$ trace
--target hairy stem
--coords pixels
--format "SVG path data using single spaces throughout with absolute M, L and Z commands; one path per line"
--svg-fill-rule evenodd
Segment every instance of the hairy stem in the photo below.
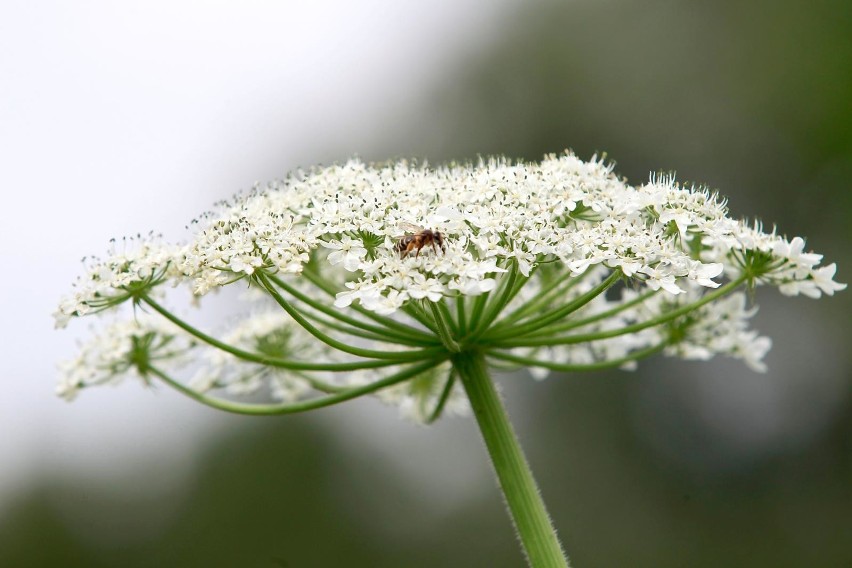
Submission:
M 487 371 L 483 353 L 467 351 L 454 355 L 452 360 L 466 391 L 506 500 L 507 505 L 530 566 L 534 568 L 567 568 L 568 562 L 562 550 L 538 489 L 506 413 Z

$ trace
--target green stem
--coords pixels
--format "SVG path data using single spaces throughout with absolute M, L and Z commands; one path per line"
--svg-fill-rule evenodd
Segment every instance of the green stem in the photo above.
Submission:
M 486 292 L 475 297 L 468 323 L 468 335 L 479 328 L 481 316 L 491 292 Z
M 435 408 L 426 421 L 426 424 L 432 424 L 439 418 L 442 413 L 447 401 L 448 401 L 456 380 L 456 372 L 455 368 L 451 368 L 447 379 L 441 394 Z
M 438 336 L 447 350 L 453 353 L 456 353 L 460 351 L 460 347 L 453 337 L 453 334 L 449 324 L 446 320 L 442 311 L 435 303 L 427 300 L 432 312 L 433 317 L 436 325 L 436 331 Z M 443 302 L 443 299 L 439 301 Z
M 530 566 L 534 568 L 567 568 L 568 562 L 562 550 L 540 494 L 509 420 L 486 369 L 485 359 L 482 353 L 467 351 L 455 355 L 452 360 L 465 389 L 505 497 L 507 505 Z
M 437 342 L 433 339 L 429 345 L 424 345 L 424 342 L 400 337 L 394 338 L 365 331 L 363 329 L 350 326 L 339 323 L 330 318 L 321 315 L 304 307 L 301 312 L 306 318 L 320 324 L 325 328 L 332 329 L 351 336 L 367 339 L 378 342 L 391 343 L 402 345 L 418 347 L 421 346 L 434 346 Z
M 506 306 L 512 303 L 521 290 L 532 277 L 535 271 L 531 271 L 529 275 L 525 276 L 521 274 L 517 277 L 515 283 L 514 288 L 511 292 L 506 302 Z
M 509 302 L 516 291 L 515 284 L 519 272 L 517 262 L 513 262 L 509 270 L 509 274 L 501 279 L 501 289 L 493 294 L 476 328 L 469 339 L 474 340 L 483 334 Z
M 575 277 L 561 278 L 556 276 L 538 292 L 534 298 L 517 308 L 511 313 L 500 320 L 499 325 L 509 325 L 523 318 L 532 312 L 552 301 L 555 298 L 563 294 L 581 282 L 591 271 L 588 270 L 581 275 Z
M 445 322 L 447 323 L 454 336 L 459 336 L 459 331 L 458 326 L 456 322 L 453 318 L 448 306 L 447 305 L 448 300 L 449 302 L 449 297 L 443 297 L 440 302 L 436 302 L 437 306 L 441 312 Z
M 413 300 L 405 303 L 402 307 L 403 312 L 405 313 L 436 335 L 439 333 L 434 321 L 424 309 L 418 305 L 417 300 Z
M 249 415 L 278 415 L 302 412 L 333 405 L 377 391 L 412 378 L 421 373 L 441 363 L 444 359 L 435 359 L 425 363 L 410 367 L 381 380 L 359 387 L 343 390 L 324 397 L 287 404 L 251 404 L 241 403 L 210 397 L 187 387 L 156 368 L 150 366 L 147 370 L 175 389 L 199 402 L 211 407 L 233 413 Z
M 347 390 L 347 387 L 336 386 L 317 379 L 306 372 L 293 370 L 288 369 L 289 373 L 304 380 L 307 383 L 315 390 L 327 394 L 331 394 Z M 269 370 L 259 364 L 256 369 L 243 375 L 245 380 L 250 380 L 256 377 L 261 377 Z M 214 382 L 212 388 L 225 388 L 229 385 L 222 383 Z M 156 359 L 152 357 L 152 362 Z
M 387 317 L 376 314 L 354 303 L 349 307 L 364 316 L 386 327 L 402 332 L 419 336 L 431 337 L 422 330 Z M 309 281 L 318 287 L 331 297 L 336 297 L 336 288 L 318 275 L 308 270 L 303 270 L 302 275 L 306 277 Z
M 141 295 L 139 299 L 186 332 L 207 344 L 222 350 L 240 359 L 274 367 L 295 370 L 318 371 L 331 371 L 335 372 L 384 367 L 401 364 L 407 362 L 402 360 L 385 360 L 359 361 L 347 363 L 310 363 L 287 360 L 246 351 L 225 343 L 201 331 L 174 315 L 147 295 Z M 423 359 L 429 358 L 429 355 L 423 355 Z
M 638 296 L 632 300 L 619 304 L 613 308 L 582 319 L 567 322 L 567 323 L 546 327 L 530 334 L 529 337 L 536 337 L 544 335 L 552 336 L 554 334 L 585 326 L 625 311 L 636 305 L 641 303 L 657 294 L 660 290 L 652 290 Z
M 420 350 L 399 351 L 393 352 L 365 349 L 351 346 L 324 333 L 313 325 L 284 299 L 281 295 L 272 285 L 264 273 L 256 272 L 258 280 L 278 304 L 300 325 L 309 333 L 334 349 L 357 356 L 366 358 L 406 360 L 422 360 L 424 355 L 435 355 L 442 350 L 436 347 L 430 347 Z
M 506 338 L 516 337 L 534 332 L 561 319 L 584 306 L 615 284 L 621 278 L 621 269 L 615 269 L 609 276 L 594 288 L 572 300 L 567 304 L 544 315 L 507 329 L 506 325 L 502 322 L 498 322 L 486 335 L 486 340 L 500 340 Z
M 459 336 L 462 337 L 466 335 L 467 331 L 467 318 L 465 302 L 463 294 L 459 294 L 455 299 Z
M 425 342 L 434 341 L 433 337 L 425 333 L 417 332 L 412 328 L 408 331 L 397 329 L 390 329 L 385 326 L 375 326 L 355 318 L 345 315 L 323 303 L 318 301 L 303 293 L 280 278 L 272 274 L 266 274 L 268 279 L 297 299 L 305 303 L 315 309 L 352 326 L 360 328 L 365 331 L 384 336 L 397 341 L 405 340 L 421 345 Z
M 610 338 L 633 333 L 671 321 L 692 311 L 733 291 L 746 280 L 750 277 L 744 274 L 735 280 L 711 292 L 704 295 L 701 299 L 646 321 L 611 330 L 561 337 L 545 337 L 510 339 L 505 341 L 499 337 L 492 346 L 500 348 L 546 346 L 575 344 Z

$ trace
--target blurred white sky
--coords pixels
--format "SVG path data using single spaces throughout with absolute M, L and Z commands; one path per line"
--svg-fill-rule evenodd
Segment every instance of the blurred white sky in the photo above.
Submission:
M 210 426 L 235 426 L 233 419 L 219 416 L 162 389 L 154 395 L 128 383 L 117 389 L 93 389 L 69 405 L 53 396 L 57 362 L 74 354 L 76 338 L 86 337 L 87 322 L 73 322 L 68 331 L 55 332 L 50 314 L 79 271 L 81 256 L 105 253 L 110 238 L 155 230 L 179 239 L 187 222 L 214 202 L 258 181 L 283 176 L 291 167 L 368 152 L 385 130 L 388 116 L 401 115 L 466 52 L 480 48 L 495 32 L 508 11 L 505 2 L 472 1 L 158 2 L 5 2 L 0 6 L 0 186 L 3 192 L 2 261 L 8 270 L 0 285 L 3 308 L 0 336 L 3 389 L 0 406 L 0 509 L 38 472 L 61 472 L 54 475 L 131 476 L 138 465 L 161 472 L 165 491 L 188 471 Z

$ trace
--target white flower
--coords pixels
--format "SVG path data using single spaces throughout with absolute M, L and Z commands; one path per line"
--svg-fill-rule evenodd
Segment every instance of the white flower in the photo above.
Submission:
M 656 290 L 662 289 L 674 295 L 682 294 L 685 291 L 677 285 L 676 277 L 668 270 L 664 268 L 654 268 L 646 266 L 640 269 L 640 272 L 648 276 L 646 282 L 649 288 Z
M 125 302 L 157 308 L 150 300 L 163 283 L 186 284 L 195 299 L 238 281 L 267 293 L 279 286 L 281 297 L 316 325 L 313 338 L 289 316 L 265 313 L 247 318 L 225 338 L 235 346 L 303 361 L 332 359 L 350 368 L 398 349 L 410 351 L 395 364 L 475 348 L 490 356 L 524 357 L 575 367 L 607 365 L 633 369 L 636 357 L 661 350 L 683 358 L 706 359 L 721 354 L 741 359 L 758 371 L 772 342 L 747 327 L 754 310 L 747 307 L 745 294 L 721 295 L 740 284 L 777 286 L 783 294 L 817 298 L 847 287 L 835 281 L 836 265 L 820 266 L 822 255 L 806 251 L 802 237 L 784 238 L 758 224 L 729 218 L 725 201 L 706 189 L 680 186 L 670 176 L 652 177 L 647 184 L 632 187 L 597 156 L 587 163 L 567 153 L 547 156 L 539 163 L 513 163 L 503 158 L 433 169 L 404 161 L 375 167 L 358 161 L 297 173 L 225 203 L 193 224 L 196 231 L 185 245 L 168 245 L 151 238 L 134 240 L 103 260 L 89 261 L 72 294 L 62 299 L 55 315 L 58 328 L 74 317 L 103 312 Z M 212 350 L 192 383 L 200 390 L 223 388 L 236 395 L 266 388 L 282 401 L 300 398 L 315 384 L 304 375 L 241 362 L 226 352 Z M 141 367 L 127 358 L 127 347 L 139 334 L 119 327 L 111 340 L 102 341 L 67 368 L 59 392 L 69 398 L 82 386 L 112 380 Z M 418 420 L 427 420 L 438 402 L 447 375 L 441 359 L 433 371 L 378 394 Z M 382 367 L 334 377 L 344 386 L 377 380 L 396 372 Z M 462 410 L 463 393 L 456 384 L 449 396 L 448 409 Z M 317 347 L 319 337 L 355 357 Z M 424 300 L 439 304 L 436 311 L 421 309 Z M 685 313 L 690 304 L 716 298 Z
M 741 359 L 754 371 L 765 372 L 766 368 L 763 358 L 771 347 L 771 340 L 748 328 L 748 323 L 757 310 L 748 308 L 746 294 L 739 292 L 690 313 L 687 326 L 684 330 L 684 338 L 665 350 L 667 354 L 687 359 L 707 360 L 718 354 Z M 688 295 L 693 299 L 698 296 L 694 291 Z
M 836 270 L 836 263 L 831 264 L 817 269 L 811 272 L 811 277 L 818 288 L 824 293 L 830 296 L 834 294 L 834 292 L 844 290 L 848 285 L 844 283 L 838 283 L 833 280 Z
M 495 279 L 491 278 L 482 279 L 470 278 L 465 277 L 454 280 L 448 284 L 448 288 L 452 290 L 456 290 L 462 294 L 468 296 L 477 296 L 491 291 L 496 288 L 497 282 Z
M 428 279 L 420 273 L 415 273 L 407 287 L 407 292 L 412 298 L 419 299 L 426 298 L 433 302 L 441 301 L 444 291 L 444 287 L 439 280 L 432 278 Z
M 246 255 L 235 255 L 230 258 L 228 266 L 230 270 L 236 273 L 242 272 L 251 275 L 256 269 L 262 265 L 262 260 L 256 256 Z
M 548 156 L 540 163 L 516 164 L 500 159 L 436 169 L 414 166 L 404 161 L 375 168 L 355 160 L 342 165 L 302 172 L 238 198 L 199 220 L 200 230 L 178 254 L 171 250 L 160 259 L 149 250 L 128 268 L 116 259 L 104 263 L 85 278 L 87 289 L 76 301 L 64 301 L 56 316 L 58 324 L 97 306 L 93 298 L 108 297 L 145 270 L 159 270 L 172 258 L 170 280 L 191 279 L 194 294 L 204 294 L 262 269 L 297 274 L 314 258 L 325 267 L 340 267 L 357 278 L 359 287 L 348 293 L 338 281 L 338 307 L 357 302 L 385 313 L 401 308 L 400 297 L 436 301 L 448 292 L 477 296 L 494 288 L 494 279 L 515 262 L 522 277 L 534 279 L 537 265 L 557 261 L 574 277 L 594 266 L 620 267 L 626 277 L 640 275 L 648 287 L 681 295 L 688 279 L 710 289 L 718 286 L 717 275 L 740 273 L 739 261 L 750 251 L 762 251 L 778 261 L 771 273 L 758 275 L 758 282 L 778 285 L 784 293 L 817 296 L 841 289 L 830 267 L 818 267 L 821 255 L 804 252 L 804 241 L 798 236 L 789 241 L 728 217 L 725 202 L 706 189 L 680 186 L 669 176 L 653 178 L 648 184 L 635 188 L 613 174 L 611 166 L 595 158 L 587 163 L 568 153 Z M 441 234 L 445 250 L 425 239 L 417 254 L 400 255 L 395 244 L 407 234 L 399 228 L 416 225 Z
M 373 282 L 367 281 L 361 281 L 357 282 L 346 282 L 345 285 L 350 291 L 340 292 L 336 294 L 336 298 L 334 302 L 334 307 L 342 308 L 350 306 L 355 300 L 359 300 L 363 303 L 365 300 L 376 299 L 380 295 L 379 286 Z
M 789 243 L 782 239 L 778 240 L 773 247 L 773 251 L 775 255 L 789 260 L 797 264 L 810 267 L 817 265 L 822 259 L 822 255 L 811 253 L 803 253 L 804 245 L 804 240 L 800 237 L 794 237 Z
M 723 273 L 724 267 L 723 263 L 713 263 L 705 264 L 693 261 L 690 264 L 689 278 L 693 280 L 699 285 L 711 288 L 717 288 L 720 284 L 711 280 Z
M 156 364 L 159 369 L 173 369 L 185 363 L 194 344 L 189 337 L 167 321 L 139 314 L 132 320 L 117 320 L 108 324 L 88 342 L 82 345 L 79 354 L 73 359 L 60 363 L 60 377 L 56 390 L 57 395 L 67 400 L 73 400 L 81 389 L 104 384 L 117 384 L 127 377 L 136 377 L 146 384 L 150 381 L 145 373 L 147 365 Z
M 389 315 L 394 313 L 403 306 L 410 296 L 406 291 L 402 291 L 391 289 L 385 296 L 377 292 L 366 296 L 361 295 L 361 303 L 367 309 L 375 312 L 379 315 Z
M 328 242 L 320 241 L 321 246 L 334 250 L 327 257 L 328 262 L 333 265 L 342 264 L 344 269 L 351 272 L 357 270 L 361 262 L 367 254 L 367 250 L 363 247 L 362 243 L 347 236 L 340 240 L 333 240 Z
M 119 245 L 125 250 L 112 250 L 109 256 L 103 260 L 95 258 L 85 259 L 86 273 L 75 281 L 73 294 L 62 298 L 58 308 L 54 315 L 56 328 L 64 328 L 73 316 L 80 316 L 110 308 L 133 298 L 133 291 L 147 291 L 168 278 L 180 279 L 174 265 L 178 249 L 174 246 L 160 243 L 152 239 L 126 239 Z

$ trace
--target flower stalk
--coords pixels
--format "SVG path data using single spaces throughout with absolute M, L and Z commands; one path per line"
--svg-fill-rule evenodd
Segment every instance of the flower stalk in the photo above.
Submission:
M 451 328 L 452 327 L 445 311 L 440 308 L 436 302 L 428 302 L 431 311 L 434 318 L 436 330 L 438 336 L 446 349 L 451 353 L 458 353 L 461 349 L 458 343 L 453 336 L 454 334 Z
M 286 360 L 260 353 L 253 353 L 225 343 L 205 333 L 179 318 L 152 298 L 144 296 L 140 299 L 168 320 L 194 337 L 211 346 L 244 360 L 264 365 L 294 370 L 339 372 L 390 366 L 398 364 L 405 361 L 396 359 L 380 359 L 346 363 L 314 363 Z
M 477 351 L 466 351 L 453 356 L 452 361 L 464 387 L 497 476 L 510 513 L 530 566 L 537 568 L 568 568 L 568 560 L 562 549 L 542 498 L 504 407 L 488 374 L 485 359 L 482 353 Z
M 417 376 L 439 364 L 442 360 L 437 360 L 410 367 L 375 383 L 360 387 L 348 389 L 336 392 L 325 397 L 289 404 L 250 404 L 238 403 L 208 396 L 185 386 L 154 366 L 150 368 L 150 372 L 181 393 L 207 406 L 230 413 L 259 416 L 268 416 L 299 413 L 334 405 L 363 396 L 405 381 Z

